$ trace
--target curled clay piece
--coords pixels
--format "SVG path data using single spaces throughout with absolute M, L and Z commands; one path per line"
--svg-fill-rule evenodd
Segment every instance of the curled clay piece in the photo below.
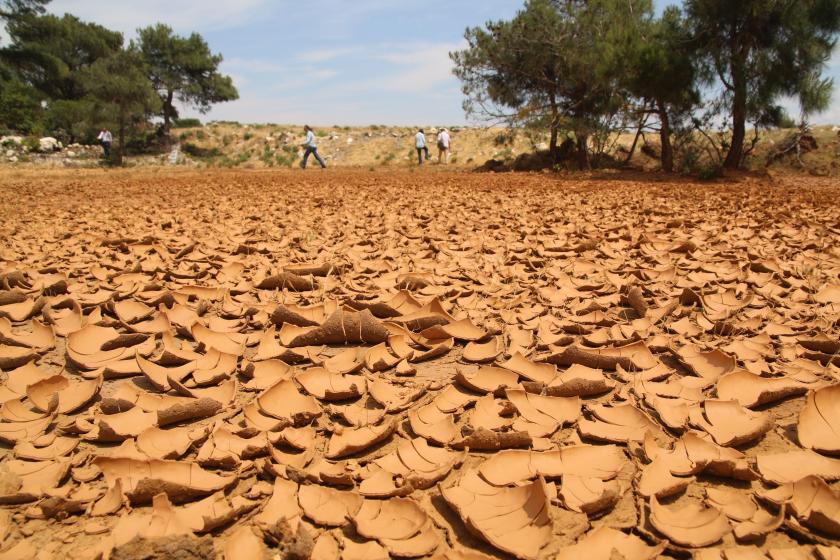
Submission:
M 689 477 L 675 477 L 671 472 L 667 460 L 660 456 L 644 467 L 638 482 L 638 491 L 642 496 L 647 497 L 656 496 L 654 497 L 661 498 L 677 494 L 685 490 L 695 479 L 693 476 Z
M 267 560 L 270 556 L 267 548 L 262 538 L 256 535 L 254 527 L 243 525 L 234 531 L 230 536 L 224 546 L 223 553 L 224 560 L 237 560 L 244 558 L 259 560 Z
M 579 397 L 556 397 L 536 395 L 520 390 L 506 389 L 506 395 L 508 399 L 514 406 L 520 415 L 513 423 L 513 429 L 519 431 L 526 431 L 533 437 L 548 437 L 563 425 L 574 423 L 580 415 L 581 405 Z
M 317 485 L 303 485 L 298 490 L 298 503 L 305 516 L 317 524 L 332 527 L 337 527 L 346 525 L 362 506 L 363 498 L 355 492 L 349 491 L 343 491 Z
M 686 432 L 675 444 L 673 450 L 669 451 L 659 448 L 652 434 L 646 434 L 644 440 L 644 451 L 648 459 L 652 461 L 659 457 L 664 457 L 672 474 L 679 476 L 688 476 L 697 474 L 704 471 L 718 476 L 732 478 L 739 480 L 755 480 L 756 476 L 750 467 L 744 454 L 734 449 L 719 446 L 712 442 L 700 438 L 696 433 Z
M 137 446 L 139 450 L 150 458 L 168 460 L 176 459 L 184 455 L 191 446 L 194 441 L 190 438 L 190 428 L 178 428 L 165 430 L 155 427 L 151 427 L 146 429 L 137 435 Z
M 29 422 L 43 419 L 49 416 L 52 412 L 43 412 L 31 406 L 31 402 L 24 399 L 17 398 L 5 401 L 0 408 L 0 416 L 4 420 L 12 423 Z M 51 400 L 50 405 L 53 409 L 57 407 L 57 398 Z
M 781 507 L 776 514 L 772 514 L 763 509 L 758 509 L 751 519 L 735 524 L 734 531 L 735 538 L 739 541 L 745 541 L 756 540 L 766 535 L 775 531 L 781 526 L 784 521 L 785 515 L 785 508 Z M 771 552 L 771 557 L 774 558 Z
M 735 446 L 758 439 L 771 429 L 773 425 L 771 417 L 768 413 L 756 413 L 745 408 L 736 401 L 732 400 L 727 401 L 715 399 L 706 399 L 700 407 L 692 408 L 689 413 L 689 419 L 690 423 L 710 434 L 716 443 L 725 447 Z
M 458 433 L 451 413 L 443 412 L 433 403 L 415 409 L 409 410 L 408 415 L 411 428 L 414 433 L 435 443 L 443 445 L 450 443 L 457 437 Z
M 391 558 L 387 550 L 376 541 L 367 541 L 362 543 L 358 543 L 342 536 L 342 545 L 341 560 L 390 560 Z
M 487 336 L 487 332 L 473 324 L 471 320 L 467 319 L 462 319 L 443 325 L 437 325 L 424 330 L 419 334 L 429 340 L 441 340 L 451 338 L 464 341 L 472 342 L 480 340 Z
M 834 537 L 840 537 L 840 496 L 827 485 L 825 481 L 815 476 L 807 476 L 793 484 L 793 493 L 790 502 L 790 508 L 802 524 L 812 529 Z
M 340 433 L 334 433 L 330 439 L 324 456 L 329 459 L 334 459 L 354 454 L 364 450 L 388 438 L 396 429 L 396 419 L 390 419 L 377 426 L 367 426 L 362 428 L 352 429 L 354 428 L 345 429 Z
M 598 478 L 591 478 L 572 475 L 564 475 L 562 480 L 560 495 L 566 508 L 576 512 L 592 515 L 612 508 L 620 499 L 622 492 L 621 486 L 616 480 L 604 481 Z
M 6 380 L 3 386 L 0 386 L 0 391 L 3 391 L 4 397 L 7 393 L 9 398 L 3 398 L 2 401 L 13 399 L 19 396 L 24 396 L 29 386 L 43 380 L 50 379 L 52 375 L 40 369 L 34 362 L 31 361 L 20 367 L 7 372 Z
M 276 384 L 261 394 L 256 400 L 260 410 L 266 414 L 295 426 L 303 426 L 309 424 L 313 419 L 318 417 L 322 414 L 322 410 L 317 401 L 312 397 L 301 394 L 292 381 L 285 380 Z
M 178 510 L 176 514 L 181 522 L 188 527 L 193 533 L 205 533 L 227 524 L 256 508 L 260 504 L 240 496 L 229 498 L 222 492 L 217 492 L 211 496 Z
M 417 489 L 426 489 L 446 476 L 456 465 L 460 465 L 465 455 L 429 446 L 424 438 L 416 438 L 411 440 L 402 440 L 394 451 L 375 460 L 373 464 L 392 475 L 399 475 Z
M 482 367 L 472 373 L 458 367 L 457 373 L 455 378 L 459 384 L 468 389 L 482 393 L 494 393 L 508 387 L 512 388 L 518 386 L 518 374 L 508 370 L 495 367 Z
M 435 551 L 440 544 L 441 540 L 425 510 L 416 502 L 408 498 L 392 498 L 387 500 L 365 500 L 356 514 L 352 518 L 357 532 L 363 537 L 374 539 L 386 548 L 393 556 L 414 558 L 428 555 Z
M 725 400 L 736 400 L 746 407 L 752 408 L 777 401 L 789 396 L 803 394 L 807 392 L 808 387 L 800 382 L 784 378 L 767 378 L 756 375 L 745 370 L 738 370 L 723 376 L 717 381 L 716 387 L 718 398 Z
M 529 447 L 533 444 L 533 438 L 526 432 L 514 431 L 500 432 L 487 430 L 483 428 L 472 429 L 465 426 L 462 430 L 462 437 L 449 443 L 454 449 L 487 450 L 496 450 Z
M 296 374 L 295 378 L 309 394 L 319 399 L 329 401 L 340 401 L 358 397 L 367 392 L 367 384 L 365 378 L 359 375 L 348 375 L 334 374 L 323 368 L 315 367 Z
M 386 342 L 389 334 L 386 328 L 367 310 L 356 312 L 338 310 L 331 315 L 319 326 L 285 339 L 281 330 L 281 342 L 286 346 L 292 348 L 304 346 L 312 346 L 328 344 L 342 344 L 355 343 L 376 344 Z
M 705 490 L 709 504 L 721 511 L 730 519 L 734 521 L 746 521 L 752 519 L 759 509 L 750 496 L 730 489 L 714 487 L 707 487 Z
M 399 362 L 401 358 L 392 354 L 388 346 L 383 342 L 369 349 L 366 353 L 364 364 L 367 369 L 372 372 L 376 372 L 385 371 L 394 367 Z
M 7 472 L 2 474 L 3 486 L 0 490 L 0 504 L 19 504 L 33 501 L 53 491 L 66 476 L 70 468 L 70 463 L 65 459 L 51 461 L 30 461 L 8 460 L 4 463 Z
M 31 328 L 31 332 L 17 333 L 13 331 L 11 323 L 7 318 L 0 318 L 0 343 L 15 346 L 21 346 L 34 349 L 43 352 L 55 347 L 55 334 L 52 327 L 44 324 L 35 319 L 30 322 Z
M 552 354 L 545 358 L 546 362 L 558 365 L 570 366 L 574 364 L 578 364 L 596 369 L 615 370 L 618 365 L 628 371 L 635 371 L 649 369 L 657 366 L 659 362 L 643 342 L 635 342 L 627 345 L 610 348 L 593 349 L 575 346 L 570 346 L 557 353 Z
M 411 406 L 411 404 L 426 392 L 427 385 L 409 382 L 399 385 L 388 382 L 381 378 L 377 378 L 370 385 L 369 389 L 371 397 L 385 408 L 387 413 L 399 412 Z
M 463 475 L 456 485 L 441 489 L 441 495 L 456 512 L 467 526 L 491 545 L 518 558 L 528 560 L 537 558 L 542 548 L 550 542 L 552 535 L 552 522 L 549 514 L 550 498 L 545 480 L 539 479 L 523 486 L 498 488 L 490 485 L 482 480 L 476 471 L 470 471 Z
M 706 352 L 701 351 L 697 346 L 690 345 L 681 348 L 674 352 L 677 358 L 697 376 L 705 379 L 716 380 L 728 373 L 732 372 L 736 369 L 737 363 L 735 359 L 727 354 L 719 350 L 714 350 Z
M 563 397 L 579 396 L 586 397 L 600 395 L 609 391 L 615 387 L 615 382 L 607 378 L 600 369 L 595 369 L 579 364 L 574 364 L 548 383 L 545 390 L 547 395 Z
M 714 508 L 708 508 L 695 504 L 690 504 L 677 511 L 671 508 L 660 505 L 656 497 L 650 497 L 650 521 L 654 528 L 674 543 L 691 548 L 697 548 L 711 545 L 721 540 L 731 529 L 726 516 L 720 511 Z
M 282 272 L 280 273 L 266 277 L 255 282 L 256 289 L 275 290 L 288 290 L 294 292 L 306 292 L 316 290 L 318 286 L 317 282 L 311 277 L 305 277 L 289 272 Z
M 840 403 L 840 385 L 835 385 L 809 392 L 805 405 L 800 412 L 797 427 L 797 432 L 800 444 L 804 447 L 820 452 L 835 454 L 840 453 Z
M 644 402 L 652 408 L 662 423 L 669 428 L 678 431 L 683 431 L 687 426 L 691 407 L 695 405 L 695 402 L 680 398 L 665 398 L 648 393 L 644 393 Z
M 365 365 L 364 354 L 358 349 L 350 348 L 324 361 L 323 365 L 330 373 L 344 375 L 354 373 L 361 369 Z
M 9 371 L 23 366 L 37 358 L 37 353 L 29 348 L 14 346 L 0 345 L 0 371 Z
M 505 429 L 513 424 L 514 418 L 510 415 L 513 404 L 498 399 L 494 399 L 493 396 L 488 394 L 480 398 L 476 401 L 473 409 L 469 412 L 468 421 L 469 425 L 477 429 L 483 429 L 496 431 Z
M 305 308 L 292 304 L 287 305 L 279 304 L 271 314 L 271 320 L 275 325 L 280 326 L 286 323 L 301 327 L 318 326 L 325 318 L 323 306 L 315 306 L 312 308 Z
M 149 412 L 145 412 L 137 406 L 126 412 L 107 415 L 96 415 L 94 419 L 95 425 L 94 429 L 84 435 L 84 439 L 89 441 L 112 442 L 119 442 L 129 438 L 137 437 L 143 431 L 157 425 L 157 414 Z
M 93 517 L 110 515 L 115 513 L 122 507 L 124 498 L 123 499 L 122 482 L 118 478 L 106 491 L 102 497 L 93 505 L 89 514 Z
M 271 360 L 249 363 L 243 368 L 243 372 L 252 379 L 245 384 L 247 390 L 261 391 L 269 388 L 278 382 L 291 379 L 296 372 L 295 368 L 279 360 Z
M 118 459 L 99 456 L 92 463 L 101 469 L 109 485 L 113 485 L 118 479 L 122 481 L 124 492 L 135 505 L 149 503 L 156 494 L 163 492 L 174 502 L 178 503 L 204 496 L 226 488 L 238 480 L 235 476 L 223 477 L 201 469 L 198 465 L 190 462 L 156 460 L 140 461 L 129 459 Z
M 613 445 L 576 445 L 543 452 L 520 450 L 505 450 L 491 456 L 479 466 L 478 470 L 484 480 L 495 486 L 504 486 L 539 477 L 556 478 L 568 475 L 584 478 L 595 478 L 605 481 L 615 478 L 621 469 L 627 464 L 627 460 L 620 448 Z
M 98 393 L 103 380 L 100 378 L 74 383 L 64 376 L 54 376 L 40 381 L 27 387 L 27 398 L 40 410 L 46 412 L 55 412 L 61 414 L 68 414 L 77 410 L 92 400 Z M 57 407 L 51 407 L 51 400 L 56 396 L 58 401 Z
M 298 428 L 288 427 L 275 434 L 269 434 L 269 441 L 273 444 L 283 444 L 292 447 L 301 451 L 314 447 L 317 433 L 314 427 L 308 426 L 303 428 Z
M 556 367 L 550 364 L 540 363 L 534 362 L 527 359 L 518 351 L 512 354 L 510 359 L 500 365 L 503 368 L 513 371 L 522 377 L 531 381 L 539 382 L 549 384 L 553 381 L 557 374 Z M 563 397 L 569 395 L 559 395 Z
M 469 342 L 464 349 L 463 355 L 463 359 L 468 362 L 482 363 L 491 362 L 504 352 L 504 344 L 501 337 L 493 337 L 491 340 L 485 343 Z
M 172 377 L 179 380 L 182 380 L 194 372 L 196 368 L 196 362 L 192 362 L 173 368 L 166 368 L 145 359 L 137 353 L 135 358 L 140 369 L 145 377 L 153 387 L 159 391 L 164 392 L 168 391 L 170 388 L 169 378 Z
M 14 453 L 16 457 L 34 461 L 44 461 L 57 459 L 69 455 L 79 444 L 80 440 L 74 438 L 58 437 L 49 445 L 41 447 L 36 447 L 30 442 L 26 441 L 22 441 L 16 444 L 14 448 Z
M 384 408 L 379 408 L 377 404 L 372 398 L 368 400 L 362 399 L 351 405 L 330 405 L 330 411 L 351 426 L 356 427 L 362 427 L 377 424 L 384 418 L 386 412 Z
M 587 560 L 611 560 L 616 552 L 619 557 L 629 560 L 651 560 L 659 556 L 665 545 L 650 546 L 637 536 L 626 534 L 618 530 L 605 526 L 601 526 L 588 532 L 574 545 L 560 549 L 555 556 L 555 560 L 579 560 L 583 558 Z
M 233 469 L 237 467 L 243 459 L 249 459 L 266 454 L 268 443 L 265 435 L 261 434 L 249 439 L 243 438 L 233 434 L 228 430 L 222 427 L 215 429 L 199 450 L 195 460 L 203 467 Z
M 209 350 L 214 349 L 222 353 L 229 354 L 235 356 L 242 356 L 245 351 L 245 336 L 238 333 L 231 333 L 217 332 L 205 327 L 199 323 L 192 325 L 191 332 L 192 336 L 200 345 Z
M 600 441 L 607 441 L 619 443 L 624 443 L 632 441 L 638 442 L 642 441 L 647 431 L 660 432 L 659 426 L 638 409 L 630 404 L 614 406 L 595 405 L 588 407 L 597 420 L 578 419 L 578 430 L 581 436 L 588 437 Z
M 833 481 L 840 480 L 840 459 L 834 459 L 828 458 L 811 451 L 803 450 L 792 450 L 787 452 L 772 454 L 757 454 L 756 459 L 756 467 L 761 476 L 765 481 L 779 485 L 795 482 L 806 476 L 817 476 L 827 481 Z
M 303 512 L 298 504 L 298 484 L 280 477 L 276 477 L 274 483 L 272 494 L 268 501 L 264 505 L 262 510 L 255 518 L 257 525 L 264 528 L 274 527 L 278 522 L 283 521 L 290 522 L 290 524 L 296 524 L 297 520 L 302 516 Z
M 466 407 L 470 404 L 475 402 L 479 397 L 462 389 L 459 385 L 453 384 L 448 384 L 444 390 L 437 394 L 433 401 L 435 406 L 442 412 L 451 413 Z

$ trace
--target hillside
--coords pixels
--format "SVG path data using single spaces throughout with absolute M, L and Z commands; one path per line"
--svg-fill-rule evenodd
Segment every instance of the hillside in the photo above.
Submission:
M 135 166 L 162 165 L 255 169 L 293 167 L 301 161 L 303 136 L 302 126 L 213 122 L 203 126 L 174 129 L 172 134 L 175 144 L 172 150 L 153 155 L 139 155 L 128 158 L 128 163 Z M 417 165 L 414 141 L 415 127 L 367 126 L 316 128 L 319 152 L 330 167 L 385 168 L 411 168 Z M 448 167 L 456 169 L 474 169 L 491 160 L 524 170 L 538 169 L 545 158 L 522 157 L 515 166 L 518 156 L 548 149 L 548 136 L 534 131 L 496 127 L 449 127 L 452 140 L 452 151 Z M 26 139 L 18 144 L 0 138 L 5 154 L 3 164 L 61 167 L 90 167 L 99 165 L 99 148 L 94 146 L 55 146 L 43 151 L 37 139 Z M 805 173 L 818 176 L 840 176 L 840 129 L 836 126 L 821 126 L 812 129 L 817 148 L 801 154 L 802 165 L 792 156 L 783 157 L 768 168 L 771 173 Z M 748 167 L 754 171 L 763 171 L 768 154 L 778 147 L 794 130 L 779 129 L 762 134 Z M 658 137 L 648 133 L 639 143 L 630 164 L 632 168 L 645 171 L 659 170 Z M 625 134 L 615 139 L 611 154 L 616 161 L 623 161 L 633 140 L 633 134 Z M 433 167 L 437 165 L 437 150 L 434 146 L 436 127 L 424 127 L 431 149 Z

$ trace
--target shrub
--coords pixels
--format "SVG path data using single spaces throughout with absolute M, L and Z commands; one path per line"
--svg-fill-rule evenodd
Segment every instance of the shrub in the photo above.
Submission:
M 172 126 L 174 128 L 187 128 L 202 127 L 203 125 L 198 118 L 178 118 L 173 121 Z
M 196 132 L 196 137 L 198 140 L 202 140 L 206 139 L 207 135 L 206 134 L 203 130 L 200 130 Z
M 253 138 L 253 134 L 250 132 L 246 132 L 243 136 L 243 140 L 246 141 L 248 141 L 252 139 Z
M 191 143 L 186 143 L 181 146 L 181 150 L 185 153 L 193 157 L 204 159 L 218 157 L 222 155 L 219 149 L 214 147 L 212 148 L 203 148 Z

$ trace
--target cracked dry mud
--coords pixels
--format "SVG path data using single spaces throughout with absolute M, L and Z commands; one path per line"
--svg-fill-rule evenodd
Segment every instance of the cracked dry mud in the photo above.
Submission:
M 728 185 L 466 174 L 374 173 L 331 170 L 322 174 L 215 172 L 16 173 L 1 178 L 0 225 L 0 559 L 59 558 L 400 558 L 645 559 L 662 555 L 705 558 L 838 558 L 840 551 L 840 187 L 811 180 L 771 185 L 747 179 Z

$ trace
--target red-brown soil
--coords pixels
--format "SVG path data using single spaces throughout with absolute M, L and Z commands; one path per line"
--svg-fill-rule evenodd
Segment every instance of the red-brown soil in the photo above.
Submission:
M 836 558 L 840 533 L 840 186 L 813 178 L 702 184 L 659 177 L 367 172 L 330 170 L 295 172 L 98 171 L 70 172 L 8 171 L 0 185 L 0 558 L 388 558 L 651 558 L 661 555 L 718 558 Z

